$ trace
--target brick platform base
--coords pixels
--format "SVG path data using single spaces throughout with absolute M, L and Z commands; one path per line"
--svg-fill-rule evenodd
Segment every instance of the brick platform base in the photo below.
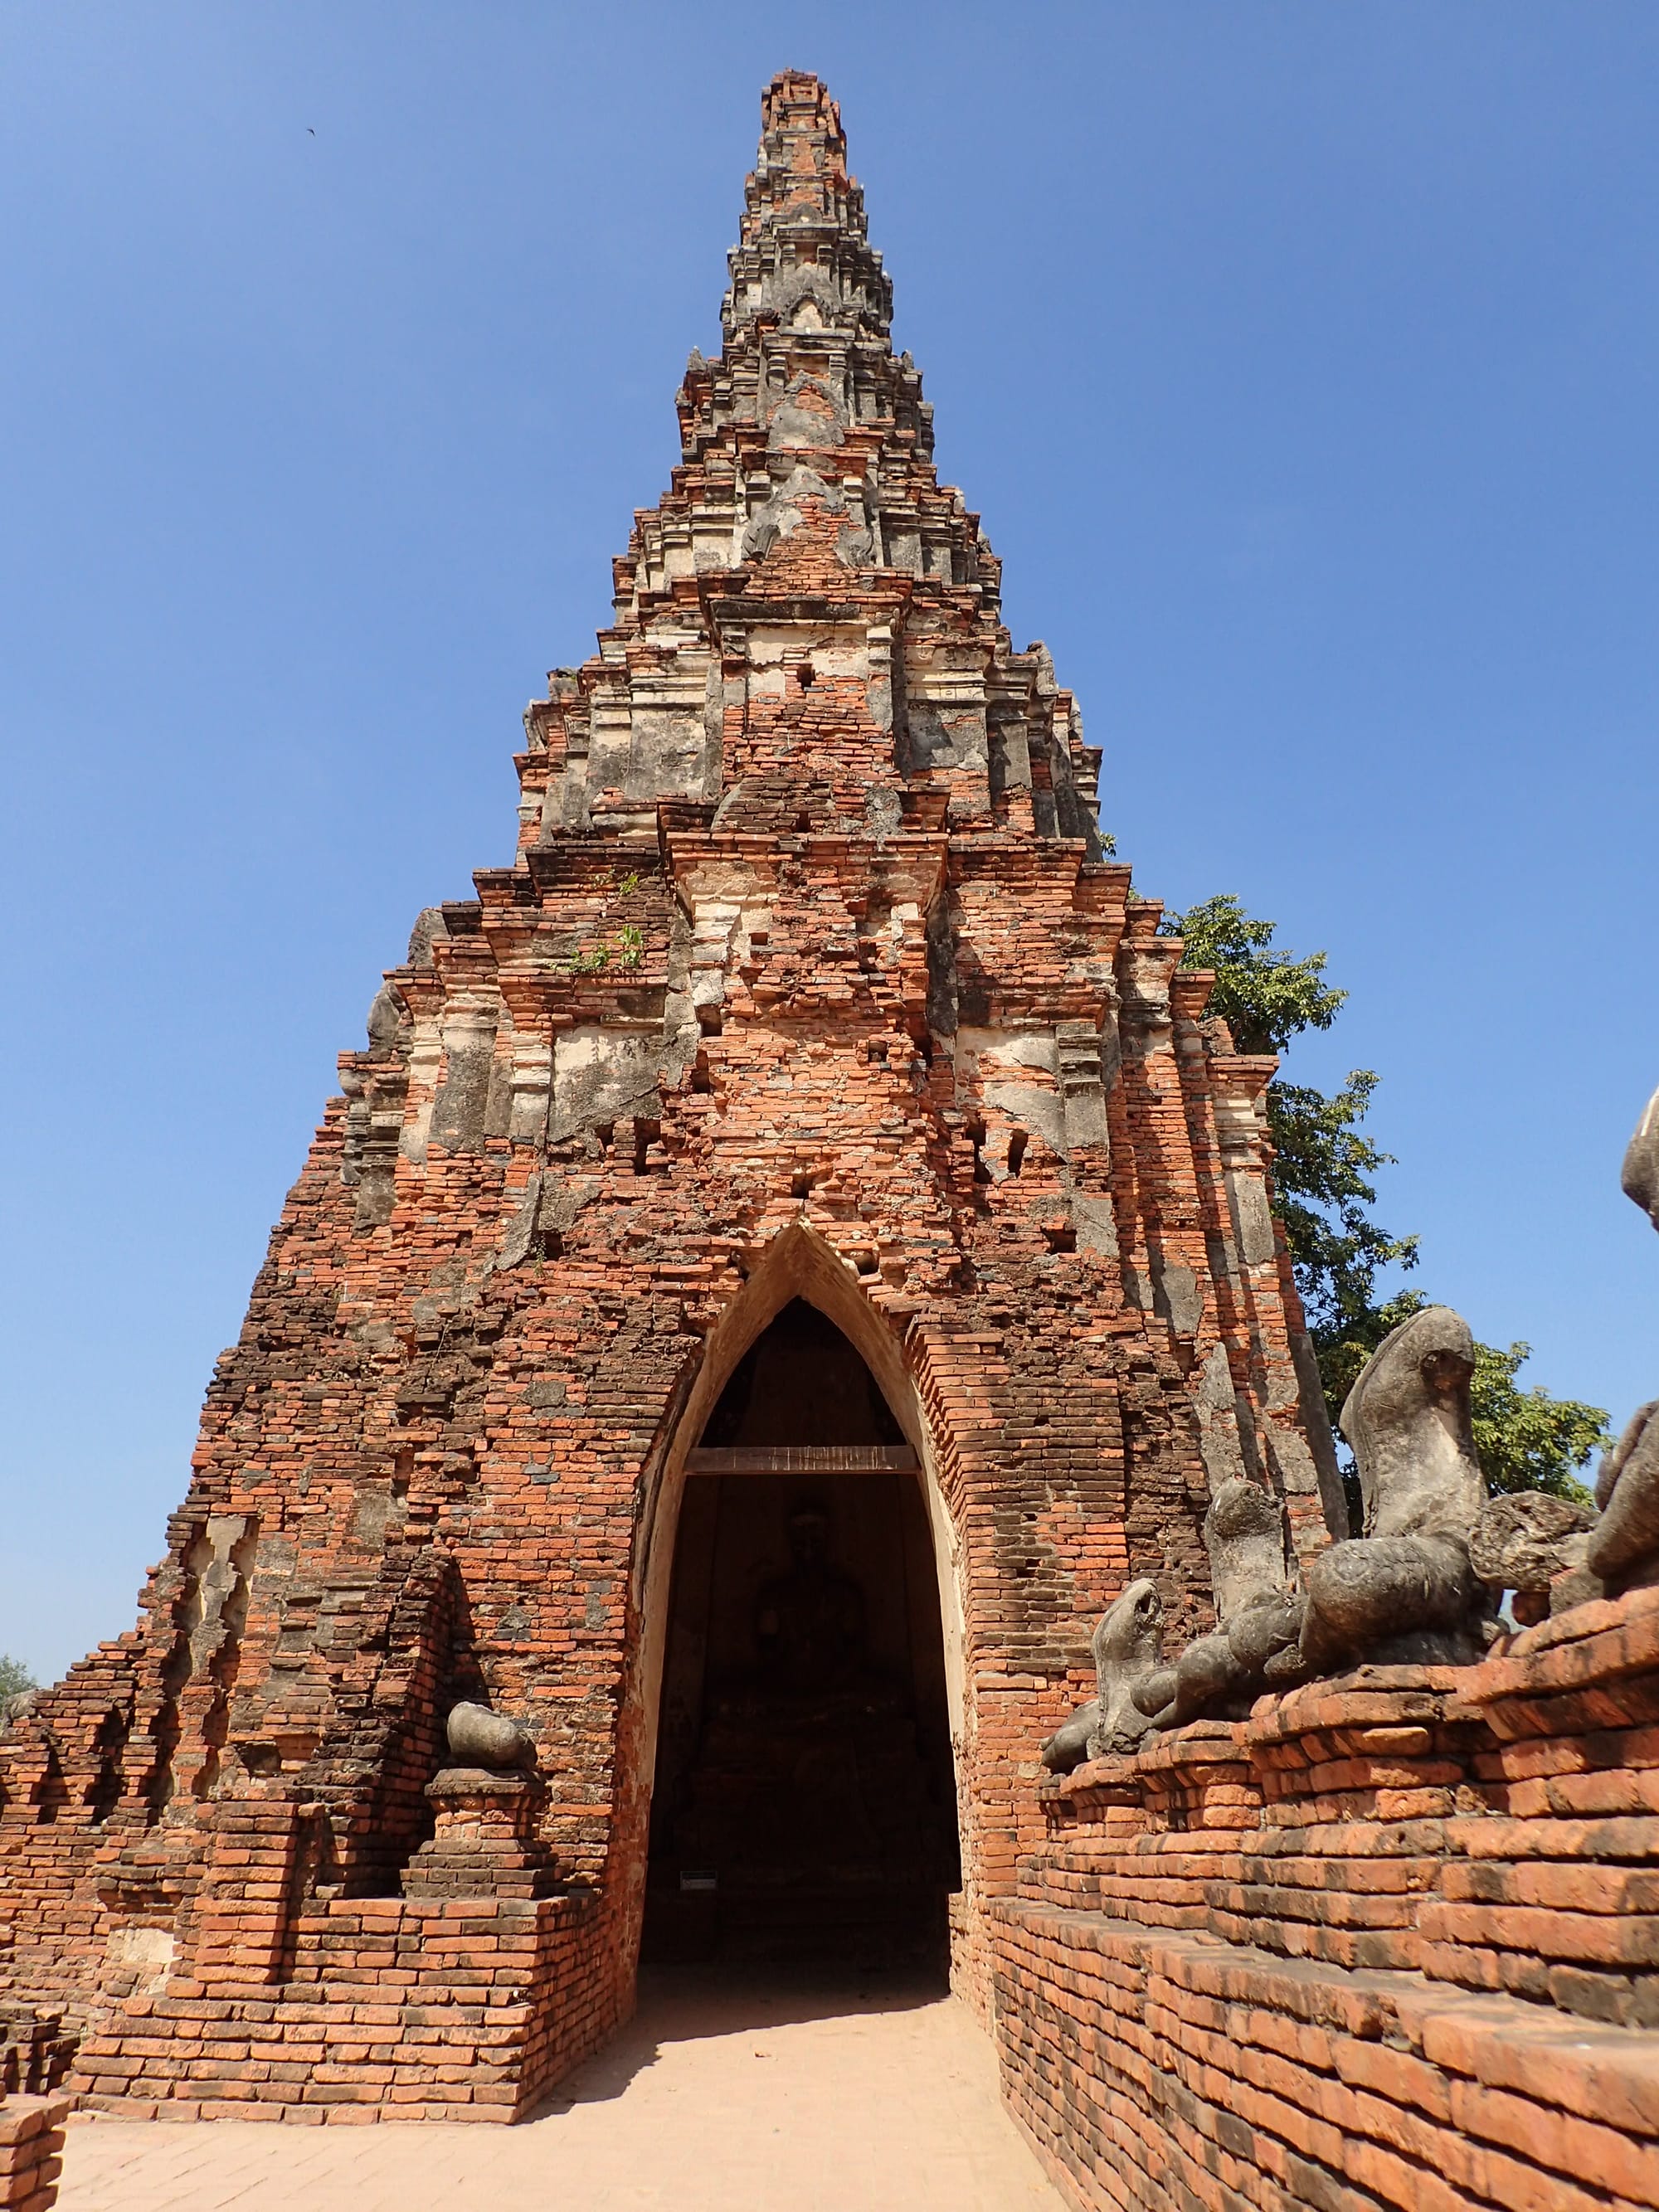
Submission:
M 1010 2105 L 1073 2201 L 1087 2208 L 1310 2206 L 1324 2212 L 1601 2211 L 1659 2203 L 1659 1591 L 1647 1590 L 1546 1622 L 1475 1670 L 1374 1669 L 1261 1705 L 1248 1723 L 1196 1724 L 1133 1760 L 1101 1761 L 1047 1787 L 1048 1838 L 1022 1864 L 1020 1893 L 994 1909 L 996 2029 Z
M 1102 1917 L 1013 1905 L 1005 1912 L 1000 1953 L 1002 2053 L 1009 2101 L 1056 2179 L 1077 2204 L 1091 2207 L 1304 2205 L 1336 2212 L 1368 2212 L 1376 2204 L 1451 2212 L 1474 2205 L 1569 2212 L 1659 2203 L 1659 2043 L 1629 2031 L 1571 2022 L 1513 1999 L 1478 1997 L 1407 1974 L 1347 1971 Z
M 556 2080 L 599 2046 L 631 2009 L 593 1899 L 570 1896 L 544 1899 L 340 1899 L 300 1920 L 293 1974 L 282 1983 L 170 1979 L 161 1994 L 128 1996 L 82 2045 L 73 2082 L 85 2106 L 131 2117 L 514 2120 Z

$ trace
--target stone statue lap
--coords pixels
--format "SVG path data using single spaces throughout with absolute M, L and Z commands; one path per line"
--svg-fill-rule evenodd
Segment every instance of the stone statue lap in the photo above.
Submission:
M 1279 1503 L 1255 1483 L 1236 1477 L 1220 1485 L 1203 1524 L 1219 1628 L 1186 1647 L 1174 1665 L 1147 1676 L 1136 1688 L 1136 1701 L 1158 1727 L 1179 1726 L 1191 1718 L 1243 1711 L 1265 1686 L 1289 1687 L 1302 1674 L 1298 1645 L 1302 1606 L 1288 1588 L 1285 1517 Z

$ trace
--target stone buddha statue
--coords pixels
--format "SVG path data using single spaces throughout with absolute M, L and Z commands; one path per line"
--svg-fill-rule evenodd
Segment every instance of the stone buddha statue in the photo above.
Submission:
M 865 1599 L 857 1582 L 831 1564 L 829 1556 L 830 1517 L 823 1507 L 807 1503 L 793 1510 L 787 1523 L 792 1568 L 763 1585 L 756 1604 L 753 1634 L 759 1664 L 758 1679 L 764 1688 L 805 1693 L 846 1689 L 867 1679 L 869 1674 Z

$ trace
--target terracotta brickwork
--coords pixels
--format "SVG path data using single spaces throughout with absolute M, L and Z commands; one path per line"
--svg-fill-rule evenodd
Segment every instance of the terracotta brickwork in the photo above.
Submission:
M 82 2044 L 75 2081 L 88 2106 L 174 2118 L 227 2117 L 325 2120 L 345 2106 L 356 2117 L 511 2121 L 606 2035 L 619 2014 L 616 1972 L 592 1899 L 575 1893 L 538 1901 L 493 1898 L 337 1899 L 295 1917 L 291 1954 L 282 1978 L 258 1984 L 229 1958 L 204 1968 L 196 1983 L 173 1975 L 154 1996 L 131 1998 L 108 2014 Z
M 1267 1209 L 1266 1060 L 1240 1058 L 1093 826 L 1097 761 L 1041 646 L 1017 652 L 999 618 L 999 568 L 975 517 L 937 477 L 919 374 L 889 342 L 890 295 L 832 104 L 812 78 L 785 75 L 769 88 L 714 361 L 694 354 L 679 399 L 683 461 L 617 567 L 615 624 L 526 716 L 518 858 L 419 923 L 406 963 L 389 973 L 275 1233 L 242 1333 L 211 1381 L 191 1484 L 134 1634 L 104 1647 L 10 1730 L 1 1820 L 16 1991 L 67 2014 L 84 2094 L 214 2112 L 237 2105 L 515 2111 L 616 2023 L 632 2000 L 667 1582 L 685 1459 L 736 1360 L 789 1297 L 818 1304 L 869 1364 L 924 1469 L 950 1661 L 964 1888 L 951 1913 L 959 1979 L 989 2004 L 986 1911 L 1040 1831 L 1031 1747 L 1087 1687 L 1090 1626 L 1132 1571 L 1158 1576 L 1176 1632 L 1208 1618 L 1200 1517 L 1218 1474 L 1249 1470 L 1284 1496 L 1303 1547 L 1324 1540 L 1319 1474 L 1297 1389 L 1300 1322 Z M 446 1710 L 466 1697 L 523 1717 L 538 1740 L 534 1803 L 433 1802 Z
M 1133 1759 L 1101 1761 L 1044 1786 L 1048 1834 L 1024 1864 L 1018 1896 L 996 1906 L 998 2036 L 1012 2104 L 1078 2203 L 1092 2206 L 1535 2207 L 1554 2212 L 1659 2203 L 1659 1590 L 1582 1607 L 1529 1632 L 1474 1669 L 1376 1668 L 1262 1703 L 1248 1723 L 1194 1724 Z
M 44 2212 L 57 2201 L 58 2176 L 61 2172 L 64 2124 L 70 2110 L 69 2098 L 21 2095 L 8 2098 L 0 2095 L 0 2205 L 8 2212 Z
M 617 566 L 614 623 L 526 715 L 517 858 L 417 922 L 406 962 L 389 972 L 273 1236 L 241 1334 L 212 1376 L 190 1485 L 132 1632 L 101 1647 L 0 1735 L 6 2020 L 42 2091 L 64 2080 L 91 2105 L 176 2116 L 515 2118 L 610 2033 L 633 2003 L 677 1529 L 691 1456 L 738 1364 L 784 1309 L 804 1300 L 850 1341 L 904 1439 L 870 1462 L 920 1484 L 932 1539 L 963 1873 L 949 1911 L 954 1981 L 997 2034 L 1012 2101 L 1080 2203 L 1651 2205 L 1659 2070 L 1650 2060 L 1656 1609 L 1642 1597 L 1567 1615 L 1471 1672 L 1360 1676 L 1044 1784 L 1036 1746 L 1091 1686 L 1090 1630 L 1132 1576 L 1156 1578 L 1172 1645 L 1212 1624 L 1200 1522 L 1215 1487 L 1242 1474 L 1281 1498 L 1297 1553 L 1317 1551 L 1340 1510 L 1334 1456 L 1271 1198 L 1263 1059 L 1241 1056 L 1094 824 L 1097 759 L 1042 646 L 1014 649 L 979 520 L 937 477 L 918 373 L 890 343 L 890 294 L 823 88 L 787 73 L 769 88 L 714 360 L 694 353 L 679 398 L 683 460 Z M 535 1741 L 534 1774 L 447 1771 L 445 1717 L 462 1700 L 522 1721 Z
M 72 2100 L 52 2087 L 64 2070 L 69 2053 L 58 2032 L 60 2023 L 55 2014 L 15 2003 L 0 2002 L 0 2207 L 9 2212 L 44 2212 L 57 2198 L 66 2121 Z

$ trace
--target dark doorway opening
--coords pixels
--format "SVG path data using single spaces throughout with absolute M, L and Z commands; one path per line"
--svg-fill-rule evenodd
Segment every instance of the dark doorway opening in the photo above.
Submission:
M 643 1954 L 647 1960 L 833 1960 L 856 1969 L 944 1966 L 948 1896 L 960 1879 L 938 1582 L 920 1474 L 899 1425 L 854 1346 L 817 1310 L 797 1299 L 781 1312 L 735 1370 L 691 1457 L 677 1537 L 658 1734 Z

